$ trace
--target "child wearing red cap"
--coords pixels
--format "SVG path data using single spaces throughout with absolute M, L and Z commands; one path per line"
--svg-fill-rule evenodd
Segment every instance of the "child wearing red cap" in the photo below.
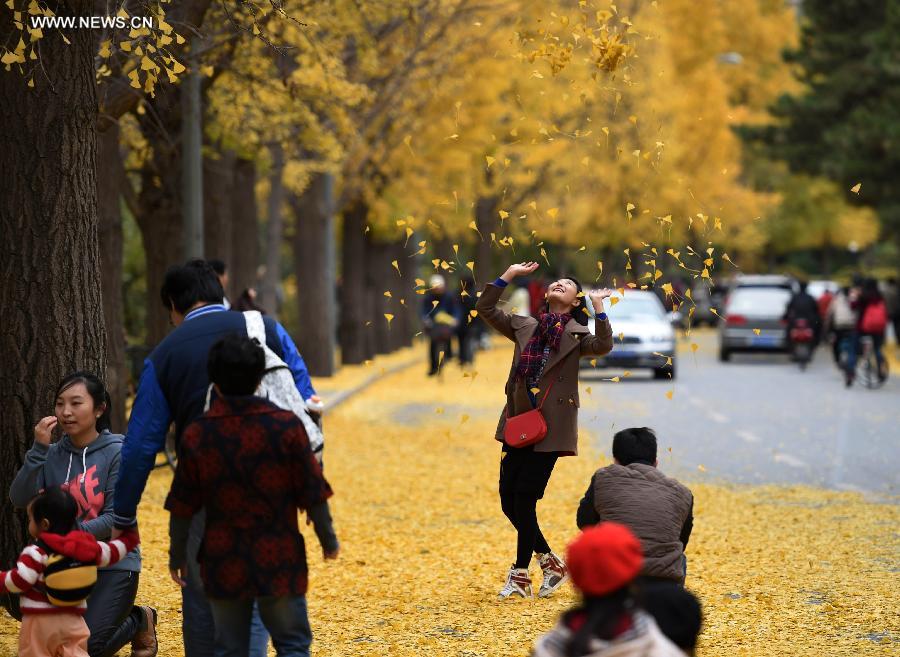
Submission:
M 640 542 L 627 527 L 615 523 L 605 522 L 586 529 L 568 547 L 566 560 L 571 580 L 584 597 L 582 605 L 565 613 L 554 629 L 537 640 L 533 657 L 684 657 L 684 653 L 662 633 L 651 616 L 636 606 L 632 584 L 640 572 L 643 560 Z

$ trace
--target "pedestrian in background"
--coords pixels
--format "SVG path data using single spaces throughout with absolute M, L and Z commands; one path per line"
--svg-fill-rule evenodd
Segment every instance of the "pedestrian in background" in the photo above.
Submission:
M 830 336 L 832 343 L 833 362 L 846 368 L 846 364 L 849 359 L 849 352 L 855 349 L 855 336 L 857 316 L 851 305 L 850 298 L 850 288 L 844 287 L 837 292 L 829 305 L 824 321 L 825 334 Z
M 515 343 L 512 364 L 505 387 L 506 403 L 494 438 L 503 443 L 499 483 L 501 508 L 517 532 L 516 558 L 508 572 L 505 584 L 499 594 L 501 598 L 533 596 L 529 569 L 533 552 L 544 575 L 538 597 L 548 597 L 568 579 L 565 563 L 551 549 L 539 526 L 536 513 L 537 502 L 542 498 L 558 457 L 577 455 L 577 427 L 579 362 L 582 356 L 607 354 L 612 348 L 612 330 L 603 309 L 603 300 L 611 295 L 611 289 L 598 290 L 589 293 L 596 316 L 596 336 L 587 327 L 589 317 L 581 284 L 572 277 L 561 278 L 549 286 L 546 301 L 538 318 L 510 314 L 497 307 L 504 290 L 516 277 L 533 273 L 539 268 L 535 261 L 511 265 L 502 276 L 485 287 L 476 305 L 478 313 L 486 323 Z M 515 443 L 516 436 L 506 436 L 506 424 L 513 418 L 537 409 L 546 425 L 543 436 L 525 446 Z
M 421 308 L 421 317 L 425 331 L 429 339 L 429 365 L 428 376 L 438 375 L 446 360 L 452 358 L 452 340 L 460 323 L 461 315 L 460 307 L 457 303 L 455 296 L 447 290 L 446 281 L 443 276 L 436 274 L 429 279 L 429 288 L 424 297 Z
M 884 285 L 883 294 L 889 319 L 893 327 L 895 346 L 900 346 L 900 289 L 896 278 L 890 277 L 885 281 Z
M 467 276 L 460 279 L 459 296 L 457 300 L 460 318 L 457 330 L 457 336 L 459 352 L 459 362 L 462 367 L 471 366 L 474 362 L 476 347 L 480 340 L 480 335 L 485 327 L 475 311 L 477 299 L 477 292 L 475 288 L 475 281 L 473 277 Z
M 217 259 L 211 259 L 207 261 L 216 274 L 223 290 L 223 295 L 221 302 L 225 309 L 231 309 L 231 304 L 227 297 L 226 291 L 228 288 L 229 276 L 226 264 L 223 260 Z
M 552 630 L 538 639 L 532 657 L 683 657 L 684 653 L 663 634 L 652 616 L 638 606 L 634 582 L 642 567 L 641 543 L 627 527 L 610 521 L 584 530 L 567 548 L 567 559 L 573 583 L 582 595 L 581 604 L 564 614 Z

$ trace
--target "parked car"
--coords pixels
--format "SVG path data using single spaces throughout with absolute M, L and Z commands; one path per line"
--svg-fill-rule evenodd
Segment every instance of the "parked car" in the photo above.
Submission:
M 740 288 L 778 288 L 785 289 L 793 293 L 799 292 L 799 282 L 791 276 L 775 274 L 741 274 L 732 278 L 728 286 L 728 294 Z
M 673 325 L 681 319 L 678 313 L 667 313 L 663 304 L 652 291 L 628 290 L 624 296 L 615 293 L 616 304 L 610 299 L 607 311 L 613 334 L 613 350 L 608 354 L 596 359 L 598 367 L 617 367 L 634 369 L 643 368 L 652 369 L 655 378 L 675 378 L 675 331 Z M 590 361 L 583 358 L 581 367 L 590 367 Z M 589 319 L 589 327 L 594 333 L 594 319 Z M 671 365 L 667 365 L 667 358 L 672 358 Z
M 728 361 L 732 353 L 753 351 L 784 352 L 788 350 L 787 325 L 784 315 L 793 293 L 792 288 L 779 285 L 767 286 L 754 285 L 731 288 L 724 310 L 724 320 L 720 325 L 719 336 L 720 342 L 719 357 L 721 361 Z

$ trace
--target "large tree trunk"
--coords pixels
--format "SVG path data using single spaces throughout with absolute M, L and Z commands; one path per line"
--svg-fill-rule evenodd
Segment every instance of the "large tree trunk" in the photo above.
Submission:
M 281 251 L 284 228 L 283 214 L 284 194 L 283 174 L 285 162 L 283 147 L 280 142 L 274 142 L 270 147 L 272 158 L 272 170 L 269 177 L 270 185 L 267 209 L 267 217 L 264 272 L 260 287 L 259 304 L 271 315 L 276 316 L 278 309 L 278 287 L 281 275 Z M 330 360 L 334 361 L 332 353 Z
M 219 259 L 227 264 L 229 276 L 229 285 L 225 292 L 228 297 L 233 300 L 238 292 L 234 283 L 233 242 L 232 226 L 235 210 L 233 200 L 235 185 L 236 156 L 232 150 L 218 150 L 207 145 L 213 152 L 205 156 L 203 162 L 203 220 L 204 254 L 207 259 Z
M 182 162 L 180 149 L 181 119 L 180 86 L 166 86 L 157 90 L 155 97 L 150 100 L 152 108 L 138 117 L 143 135 L 152 146 L 152 154 L 141 170 L 141 185 L 138 201 L 140 211 L 136 217 L 142 236 L 146 261 L 147 313 L 147 344 L 152 347 L 162 340 L 170 328 L 168 312 L 162 304 L 159 293 L 166 269 L 171 265 L 182 261 L 183 229 L 181 207 L 182 186 L 181 171 Z
M 236 160 L 234 172 L 234 188 L 232 196 L 233 212 L 231 228 L 232 236 L 232 261 L 230 283 L 236 299 L 246 288 L 257 287 L 257 271 L 259 264 L 259 245 L 258 214 L 255 195 L 256 177 L 255 161 L 240 158 Z
M 393 298 L 385 297 L 385 292 L 389 292 L 393 295 L 396 290 L 396 281 L 399 277 L 397 272 L 392 265 L 392 253 L 389 244 L 371 241 L 369 245 L 369 256 L 367 270 L 367 283 L 369 290 L 368 296 L 371 302 L 372 312 L 369 319 L 372 323 L 368 330 L 372 333 L 373 348 L 374 354 L 386 354 L 392 351 L 391 332 L 397 328 L 393 324 L 393 318 L 389 325 L 385 315 L 389 314 L 394 315 L 393 306 Z
M 343 215 L 343 221 L 340 306 L 341 310 L 339 330 L 342 364 L 360 364 L 367 358 L 366 335 L 366 322 L 368 318 L 366 306 L 366 236 L 365 231 L 368 214 L 368 206 L 363 199 L 357 199 L 349 204 Z
M 119 143 L 119 130 L 117 124 L 99 134 L 97 162 L 99 230 L 103 311 L 107 334 L 107 355 L 106 384 L 112 401 L 111 424 L 113 432 L 126 433 L 126 398 L 128 390 L 128 370 L 124 324 L 124 305 L 122 295 L 123 253 L 123 241 L 121 207 L 121 192 L 125 176 Z
M 334 227 L 334 178 L 332 174 L 315 174 L 303 195 L 291 197 L 295 225 L 294 258 L 300 326 L 297 338 L 298 347 L 312 375 L 317 376 L 332 376 L 335 370 L 335 329 L 337 321 L 335 248 Z M 346 304 L 342 310 L 347 313 Z
M 397 243 L 395 247 L 396 255 L 402 274 L 402 294 L 403 302 L 399 326 L 400 347 L 412 346 L 414 334 L 420 330 L 419 311 L 423 296 L 415 293 L 414 279 L 417 277 L 422 256 L 410 254 L 402 243 Z
M 0 169 L 5 173 L 0 193 L 0 306 L 4 312 L 0 356 L 0 490 L 3 494 L 0 504 L 0 563 L 13 564 L 27 535 L 24 514 L 14 511 L 6 494 L 32 439 L 35 421 L 54 412 L 54 390 L 62 376 L 78 368 L 103 373 L 106 366 L 106 339 L 103 317 L 97 223 L 96 135 L 97 103 L 93 59 L 96 51 L 91 30 L 69 31 L 70 45 L 65 45 L 59 32 L 49 29 L 40 43 L 40 64 L 35 68 L 33 89 L 16 66 L 0 74 L 0 98 L 4 99 L 0 123 Z M 16 44 L 10 10 L 0 10 L 0 43 Z M 89 15 L 93 7 L 75 0 L 66 12 Z

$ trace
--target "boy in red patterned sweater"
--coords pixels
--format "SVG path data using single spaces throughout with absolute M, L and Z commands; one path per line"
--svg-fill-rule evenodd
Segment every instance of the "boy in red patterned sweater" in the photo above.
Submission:
M 78 509 L 74 498 L 64 490 L 54 487 L 36 496 L 28 506 L 29 532 L 36 541 L 24 548 L 17 561 L 16 567 L 8 571 L 0 571 L 0 590 L 22 596 L 20 604 L 23 617 L 19 641 L 18 657 L 88 657 L 87 646 L 89 631 L 82 616 L 86 609 L 86 599 L 96 578 L 96 567 L 105 567 L 120 560 L 139 544 L 137 529 L 128 531 L 119 538 L 106 543 L 97 541 L 92 535 L 82 531 L 74 531 Z

